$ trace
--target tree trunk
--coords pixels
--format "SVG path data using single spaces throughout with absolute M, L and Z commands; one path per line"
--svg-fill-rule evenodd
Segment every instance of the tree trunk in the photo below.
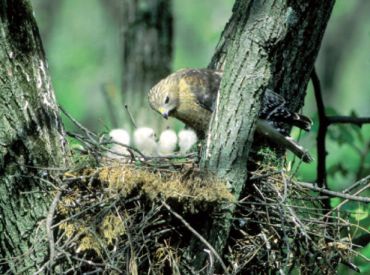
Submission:
M 65 156 L 66 150 L 63 127 L 59 118 L 58 111 L 39 34 L 29 1 L 25 0 L 0 0 L 0 116 L 1 120 L 0 127 L 0 254 L 1 261 L 0 273 L 4 274 L 6 271 L 17 274 L 32 273 L 36 271 L 47 255 L 48 245 L 45 236 L 45 224 L 43 220 L 47 214 L 51 196 L 48 178 L 54 174 L 53 169 L 63 167 L 66 163 Z
M 124 0 L 123 28 L 123 80 L 122 84 L 123 98 L 123 103 L 128 106 L 134 118 L 139 126 L 145 125 L 150 125 L 154 128 L 163 124 L 163 120 L 159 115 L 155 116 L 147 116 L 150 109 L 147 99 L 147 94 L 150 88 L 162 78 L 166 76 L 170 73 L 170 69 L 172 56 L 172 26 L 172 17 L 171 0 Z
M 306 88 L 334 2 L 316 0 L 303 3 L 297 0 L 293 1 L 249 1 L 237 0 L 234 5 L 232 17 L 226 26 L 221 38 L 210 66 L 212 68 L 224 69 L 224 77 L 222 81 L 216 110 L 213 115 L 205 148 L 202 155 L 201 164 L 203 168 L 213 171 L 229 183 L 237 201 L 247 179 L 247 162 L 254 132 L 254 124 L 259 112 L 261 94 L 268 86 L 288 99 L 291 109 L 295 111 L 303 106 Z M 222 216 L 212 223 L 208 239 L 221 255 L 228 238 L 234 206 L 225 208 Z M 204 260 L 204 252 L 199 252 L 197 263 L 198 267 L 203 266 L 200 260 Z

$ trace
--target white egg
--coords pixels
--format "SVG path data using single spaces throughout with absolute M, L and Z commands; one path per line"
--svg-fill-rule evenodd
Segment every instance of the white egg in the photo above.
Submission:
M 156 156 L 157 154 L 157 144 L 155 140 L 155 134 L 153 129 L 148 127 L 141 127 L 137 129 L 136 129 L 134 133 L 134 142 L 136 146 L 136 147 L 140 152 L 146 156 Z
M 175 150 L 176 150 L 177 145 L 177 141 L 178 139 L 176 134 L 175 131 L 169 129 L 164 131 L 163 131 L 160 136 L 158 147 L 158 152 L 159 156 L 166 156 L 173 155 Z
M 189 151 L 193 146 L 193 145 L 197 143 L 198 139 L 197 135 L 196 134 L 193 130 L 189 129 L 183 129 L 185 130 L 181 130 L 178 134 L 179 143 L 180 151 L 181 154 L 185 154 L 189 152 Z
M 124 129 L 114 129 L 110 131 L 109 136 L 110 136 L 112 141 L 116 143 L 113 143 L 112 148 L 111 146 L 110 152 L 107 153 L 107 156 L 111 158 L 123 158 L 125 157 L 121 155 L 125 155 L 127 156 L 130 154 L 125 146 L 119 145 L 121 144 L 125 145 L 129 146 L 130 144 L 130 136 L 128 132 Z M 117 143 L 121 143 L 119 144 L 117 144 Z

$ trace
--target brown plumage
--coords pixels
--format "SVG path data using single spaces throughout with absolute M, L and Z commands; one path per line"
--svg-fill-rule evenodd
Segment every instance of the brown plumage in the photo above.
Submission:
M 172 116 L 182 121 L 196 131 L 199 136 L 203 136 L 208 127 L 208 126 L 213 109 L 210 108 L 214 103 L 217 96 L 218 89 L 221 78 L 214 76 L 214 71 L 208 70 L 184 69 L 170 75 L 162 80 L 151 89 L 148 96 L 151 107 L 165 117 Z
M 204 138 L 206 132 L 207 132 L 210 119 L 215 107 L 218 92 L 222 76 L 222 72 L 208 69 L 183 69 L 174 73 L 163 79 L 152 88 L 148 95 L 149 102 L 152 108 L 166 118 L 170 116 L 177 118 L 195 130 L 200 138 Z M 279 95 L 268 89 L 265 91 L 262 102 L 260 118 L 257 122 L 256 131 L 278 144 L 290 150 L 304 161 L 309 163 L 312 159 L 306 150 L 285 134 L 283 128 L 280 129 L 280 123 L 287 123 L 299 127 L 307 131 L 310 129 L 312 123 L 310 119 L 306 117 L 290 111 L 286 106 L 285 100 Z

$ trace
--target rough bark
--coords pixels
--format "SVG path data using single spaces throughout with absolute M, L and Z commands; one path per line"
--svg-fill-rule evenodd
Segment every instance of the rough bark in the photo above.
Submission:
M 150 125 L 154 128 L 163 123 L 163 119 L 159 116 L 147 116 L 150 109 L 147 99 L 147 93 L 151 87 L 161 79 L 169 74 L 170 70 L 172 55 L 172 13 L 171 0 L 124 0 L 123 27 L 123 80 L 122 84 L 123 98 L 124 105 L 128 105 L 131 112 L 138 125 Z
M 334 1 L 281 1 L 249 1 L 237 0 L 234 5 L 232 17 L 226 26 L 221 38 L 210 66 L 212 68 L 225 69 L 224 77 L 219 95 L 217 108 L 210 125 L 206 147 L 203 151 L 201 163 L 204 168 L 213 171 L 229 183 L 237 200 L 247 180 L 247 161 L 254 134 L 254 123 L 260 109 L 260 96 L 267 86 L 283 95 L 288 100 L 292 110 L 298 110 L 303 104 L 307 85 L 317 55 L 324 31 L 332 9 Z M 208 237 L 211 243 L 221 255 L 229 233 L 234 205 L 224 210 L 224 214 L 213 223 Z M 198 265 L 202 267 L 202 251 L 196 256 Z
M 0 0 L 0 7 L 0 153 L 0 255 L 1 261 L 0 270 L 2 274 L 6 271 L 16 274 L 34 273 L 47 255 L 48 247 L 45 237 L 45 223 L 41 221 L 46 217 L 50 200 L 50 187 L 47 183 L 48 177 L 53 174 L 53 170 L 48 168 L 63 167 L 65 163 L 64 155 L 66 150 L 62 125 L 58 115 L 58 111 L 38 30 L 32 12 L 31 6 L 27 0 Z

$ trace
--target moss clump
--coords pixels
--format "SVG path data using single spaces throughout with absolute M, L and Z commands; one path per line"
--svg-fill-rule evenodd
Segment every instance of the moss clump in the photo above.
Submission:
M 175 172 L 169 172 L 151 171 L 145 168 L 139 168 L 133 165 L 123 165 L 125 166 L 106 167 L 99 170 L 98 177 L 101 182 L 107 186 L 107 192 L 120 193 L 124 197 L 130 196 L 134 192 L 138 192 L 153 200 L 158 198 L 169 199 L 174 199 L 178 201 L 191 200 L 195 202 L 208 202 L 233 201 L 233 197 L 224 183 L 212 175 L 194 175 L 186 176 L 187 173 Z
M 105 216 L 100 226 L 100 231 L 105 240 L 107 241 L 108 245 L 112 245 L 114 240 L 124 235 L 126 231 L 124 223 L 121 217 L 118 216 L 113 214 L 110 214 Z

